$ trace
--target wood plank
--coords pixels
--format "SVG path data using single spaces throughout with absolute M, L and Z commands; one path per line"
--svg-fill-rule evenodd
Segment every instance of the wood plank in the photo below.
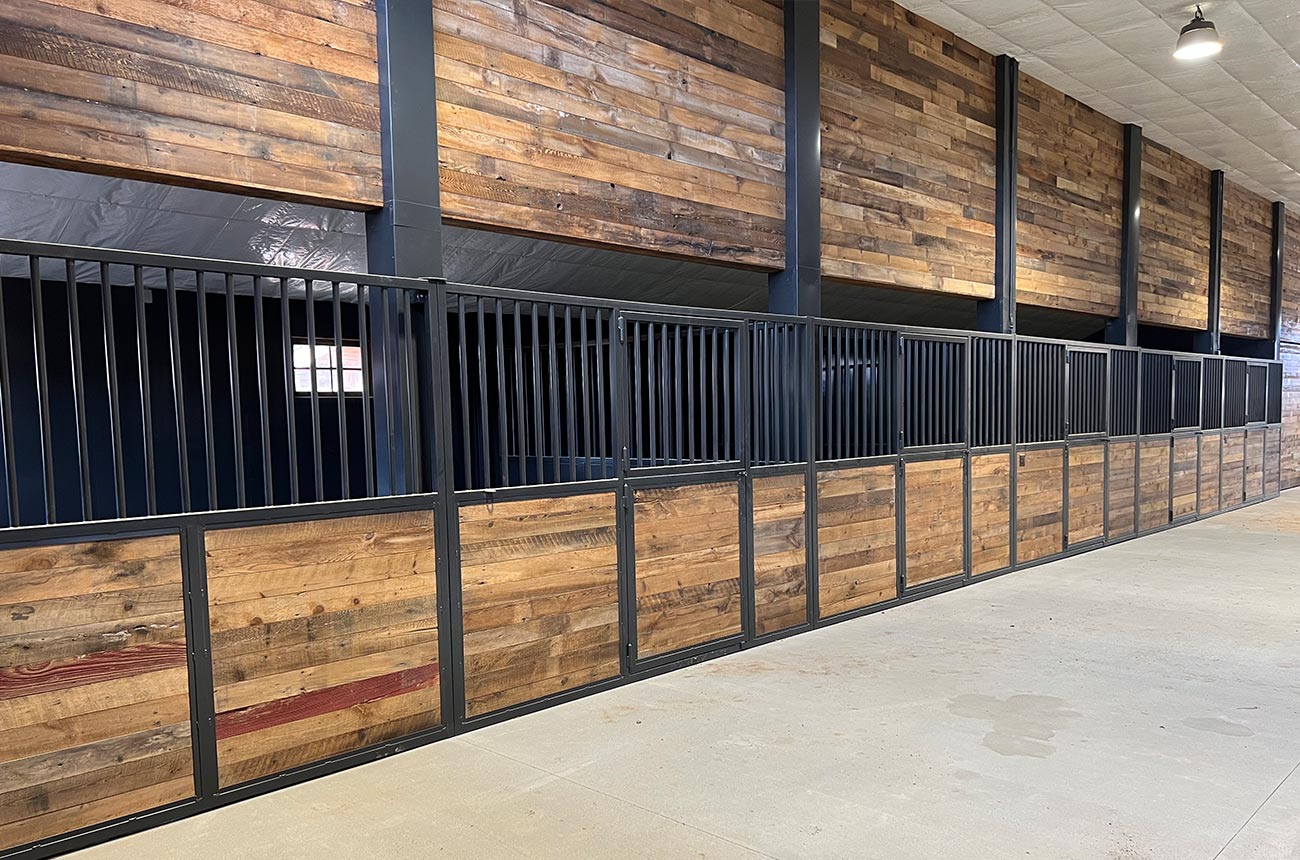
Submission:
M 1199 445 L 1199 513 L 1203 516 L 1218 512 L 1220 508 L 1220 476 L 1221 434 L 1208 432 L 1201 437 Z
M 903 465 L 904 487 L 904 528 L 906 553 L 905 582 L 910 587 L 960 575 L 965 572 L 964 544 L 965 536 L 965 462 L 963 457 L 909 462 Z
M 1209 171 L 1195 161 L 1152 140 L 1144 140 L 1142 158 L 1138 318 L 1143 323 L 1205 331 L 1208 323 L 1209 234 L 1210 226 Z
M 1270 336 L 1271 290 L 1272 208 L 1269 201 L 1227 180 L 1224 184 L 1220 324 L 1223 333 L 1242 337 L 1265 338 Z
M 1053 447 L 1020 452 L 1016 476 L 1017 506 L 1016 531 L 1016 559 L 1019 564 L 1058 554 L 1064 550 L 1064 512 L 1065 502 L 1064 475 L 1066 453 L 1063 447 Z
M 1067 544 L 1072 546 L 1100 539 L 1105 536 L 1106 454 L 1105 442 L 1070 446 L 1068 454 L 1069 482 L 1069 525 Z
M 971 527 L 971 572 L 972 576 L 998 571 L 1011 566 L 1011 454 L 986 454 L 972 456 L 970 466 L 971 500 L 970 505 Z
M 1171 440 L 1167 438 L 1141 440 L 1139 454 L 1140 476 L 1139 531 L 1144 532 L 1166 525 L 1171 521 L 1170 498 L 1170 470 Z
M 1182 436 L 1174 439 L 1172 456 L 1171 487 L 1172 502 L 1171 507 L 1171 516 L 1173 520 L 1179 520 L 1196 514 L 1198 507 L 1198 442 L 1196 436 Z
M 822 618 L 896 598 L 898 594 L 897 571 L 895 466 L 885 465 L 825 471 L 818 474 L 819 611 Z
M 1137 443 L 1133 441 L 1110 441 L 1108 445 L 1108 537 L 1112 539 L 1128 536 L 1134 534 L 1137 505 Z
M 758 636 L 807 623 L 806 475 L 800 474 L 754 478 L 752 487 L 754 556 L 755 622 Z

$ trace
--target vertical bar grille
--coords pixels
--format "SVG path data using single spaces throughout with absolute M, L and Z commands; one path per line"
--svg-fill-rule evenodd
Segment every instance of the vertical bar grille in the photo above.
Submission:
M 961 340 L 935 339 L 906 335 L 902 337 L 904 420 L 902 430 L 902 444 L 906 447 L 922 447 L 965 444 L 966 439 L 966 342 Z
M 1104 434 L 1106 430 L 1107 353 L 1096 350 L 1069 349 L 1067 357 L 1069 364 L 1069 435 L 1074 436 Z
M 1198 429 L 1201 415 L 1202 369 L 1201 360 L 1176 358 L 1174 362 L 1174 385 L 1173 426 L 1175 430 L 1185 430 Z
M 1201 425 L 1204 430 L 1221 429 L 1223 419 L 1224 363 L 1222 359 L 1206 357 L 1202 362 L 1202 374 L 1203 378 L 1202 393 Z
M 1065 397 L 1066 347 L 1062 344 L 1033 341 L 1018 341 L 1018 441 L 1024 443 L 1060 441 L 1065 439 Z
M 818 323 L 815 328 L 817 367 L 819 375 L 820 429 L 816 456 L 820 460 L 853 459 L 897 453 L 898 422 L 896 393 L 898 336 L 895 332 L 863 327 Z
M 753 442 L 752 461 L 756 464 L 796 463 L 805 461 L 805 438 L 801 421 L 803 396 L 806 385 L 804 339 L 807 326 L 802 323 L 763 321 L 751 321 L 749 325 L 750 363 L 751 438 Z M 711 413 L 704 407 L 699 418 L 702 428 L 711 427 Z M 701 352 L 699 373 L 704 376 L 708 370 Z M 705 399 L 702 406 L 707 407 L 710 401 Z
M 1116 349 L 1111 351 L 1110 418 L 1109 432 L 1112 437 L 1133 436 L 1138 434 L 1138 413 L 1139 353 L 1135 350 L 1126 350 Z
M 1268 397 L 1267 420 L 1269 424 L 1277 424 L 1282 422 L 1283 364 L 1275 362 L 1268 365 Z
M 1011 444 L 1011 377 L 1012 341 L 1008 339 L 973 337 L 971 341 L 971 424 L 970 431 L 972 448 Z
M 1169 433 L 1173 428 L 1174 356 L 1162 353 L 1141 353 L 1141 400 L 1142 404 L 1140 430 L 1143 435 Z
M 1246 423 L 1261 423 L 1267 419 L 1268 366 L 1260 364 L 1250 364 L 1247 369 L 1246 392 Z
M 1243 361 L 1224 359 L 1223 414 L 1223 426 L 1229 428 L 1246 426 L 1247 418 L 1246 390 L 1247 386 L 1247 363 Z

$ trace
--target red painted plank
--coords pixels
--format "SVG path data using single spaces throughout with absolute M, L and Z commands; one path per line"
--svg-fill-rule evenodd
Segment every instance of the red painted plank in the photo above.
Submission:
M 438 662 L 388 674 L 232 711 L 217 716 L 217 739 L 221 740 L 254 731 L 301 720 L 361 704 L 436 686 L 440 676 Z
M 128 677 L 186 665 L 187 649 L 184 639 L 157 643 L 148 643 L 112 651 L 105 651 L 66 661 L 44 662 L 0 669 L 0 701 Z

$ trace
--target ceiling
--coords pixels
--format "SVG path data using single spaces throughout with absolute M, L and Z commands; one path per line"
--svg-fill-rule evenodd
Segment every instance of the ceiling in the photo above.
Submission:
M 1300 207 L 1300 0 L 1210 0 L 1201 4 L 1206 18 L 1213 21 L 1226 45 L 1219 57 L 1191 62 L 1174 60 L 1172 52 L 1179 30 L 1190 21 L 1196 4 L 1173 0 L 901 0 L 906 7 L 995 54 L 1007 53 L 1019 59 L 1023 70 L 1119 121 L 1141 124 L 1146 136 L 1225 173 L 1228 178 L 1269 199 Z

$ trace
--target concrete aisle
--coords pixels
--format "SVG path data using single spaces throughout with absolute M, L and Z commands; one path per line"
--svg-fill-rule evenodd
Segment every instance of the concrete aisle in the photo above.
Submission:
M 1251 860 L 1300 857 L 1300 490 L 1264 505 L 1016 574 L 579 701 L 74 855 L 83 860 L 158 858 L 273 860 L 340 858 L 783 858 L 883 858 L 1069 858 Z

